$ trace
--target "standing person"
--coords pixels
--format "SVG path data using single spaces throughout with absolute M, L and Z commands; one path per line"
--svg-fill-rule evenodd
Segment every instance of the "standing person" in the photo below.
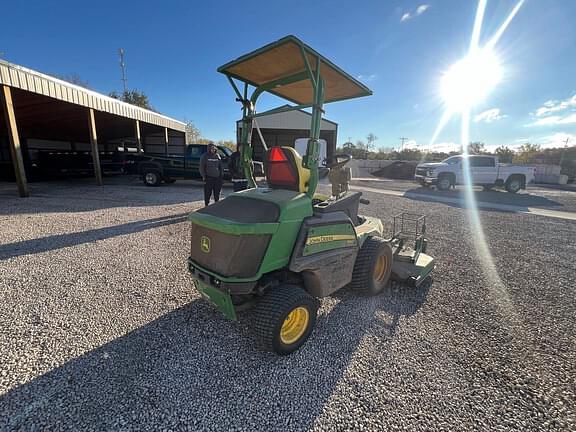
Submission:
M 205 206 L 209 206 L 210 199 L 213 192 L 214 195 L 214 201 L 218 203 L 223 181 L 223 169 L 221 157 L 217 152 L 216 146 L 211 142 L 208 146 L 208 151 L 200 158 L 200 173 L 204 182 L 204 196 Z
M 231 155 L 230 164 L 230 171 L 234 189 L 234 192 L 243 190 L 247 188 L 247 180 L 242 166 L 241 165 L 241 156 L 242 144 L 238 143 L 236 151 Z

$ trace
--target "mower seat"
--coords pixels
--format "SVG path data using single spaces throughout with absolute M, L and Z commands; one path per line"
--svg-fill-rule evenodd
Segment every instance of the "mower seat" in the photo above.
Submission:
M 286 189 L 296 191 L 302 193 L 306 193 L 308 189 L 308 185 L 310 178 L 310 170 L 302 167 L 302 158 L 294 148 L 286 146 L 281 147 L 272 147 L 266 151 L 264 159 L 264 167 L 266 179 L 269 187 L 273 189 Z
M 362 193 L 360 192 L 347 192 L 345 195 L 335 200 L 329 200 L 319 203 L 314 206 L 314 214 L 323 214 L 337 212 L 344 212 L 350 219 L 352 223 L 356 226 L 359 224 L 358 212 L 360 200 Z

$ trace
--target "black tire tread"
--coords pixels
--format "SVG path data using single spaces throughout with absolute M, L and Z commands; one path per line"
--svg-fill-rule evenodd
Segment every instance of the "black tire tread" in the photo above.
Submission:
M 384 245 L 389 248 L 389 246 L 385 240 L 380 237 L 373 236 L 365 240 L 365 241 L 357 256 L 353 271 L 352 279 L 350 285 L 353 290 L 361 292 L 369 292 L 369 284 L 372 279 L 373 268 L 372 267 L 372 259 Z M 390 266 L 393 264 L 390 261 Z
M 162 176 L 160 171 L 158 169 L 152 168 L 150 169 L 144 169 L 142 175 L 143 181 L 146 186 L 152 187 L 156 187 L 160 185 L 162 180 Z M 158 181 L 154 184 L 150 184 L 146 182 L 145 178 L 147 173 L 154 173 L 157 175 Z
M 318 300 L 312 296 L 299 286 L 293 285 L 283 285 L 273 289 L 267 293 L 257 305 L 255 310 L 254 325 L 256 335 L 265 350 L 272 351 L 282 354 L 287 354 L 290 352 L 279 352 L 276 348 L 274 342 L 274 336 L 278 329 L 278 317 L 283 317 L 292 309 L 299 305 L 306 304 L 312 309 L 310 315 L 309 327 L 314 327 L 316 319 L 316 313 L 319 306 Z M 303 340 L 307 339 L 312 330 L 308 330 L 308 336 L 303 337 Z

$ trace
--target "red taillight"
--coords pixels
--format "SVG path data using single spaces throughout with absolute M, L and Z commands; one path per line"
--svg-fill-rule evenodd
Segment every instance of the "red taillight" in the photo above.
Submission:
M 281 184 L 292 185 L 296 183 L 296 178 L 287 160 L 286 162 L 277 163 L 273 163 L 271 166 L 269 178 L 271 182 L 277 184 Z
M 273 184 L 288 186 L 295 186 L 298 180 L 290 161 L 283 149 L 279 147 L 272 147 L 268 156 L 269 168 L 268 179 Z
M 271 162 L 280 162 L 287 161 L 287 158 L 283 150 L 279 147 L 272 147 L 271 150 L 269 160 Z

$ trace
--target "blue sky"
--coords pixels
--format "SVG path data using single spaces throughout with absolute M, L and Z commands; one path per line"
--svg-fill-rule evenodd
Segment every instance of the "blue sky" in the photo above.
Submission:
M 410 138 L 410 146 L 424 146 L 429 143 L 443 110 L 439 89 L 442 73 L 467 53 L 477 2 L 470 0 L 304 1 L 296 0 L 289 2 L 255 1 L 245 3 L 222 1 L 202 2 L 196 1 L 126 2 L 102 0 L 98 2 L 43 1 L 11 2 L 2 6 L 3 23 L 0 29 L 0 50 L 3 59 L 46 73 L 79 74 L 93 89 L 104 93 L 121 88 L 118 48 L 123 47 L 126 52 L 128 86 L 146 91 L 155 109 L 179 120 L 190 119 L 211 139 L 234 139 L 235 122 L 241 114 L 225 76 L 216 72 L 217 67 L 245 53 L 289 34 L 295 35 L 369 86 L 374 92 L 374 96 L 325 105 L 326 117 L 339 123 L 339 145 L 350 137 L 354 142 L 372 132 L 379 137 L 375 144 L 380 147 L 398 147 L 401 136 Z M 527 140 L 547 146 L 560 145 L 567 136 L 576 144 L 576 33 L 576 0 L 526 0 L 495 48 L 503 68 L 503 80 L 483 102 L 474 108 L 470 139 L 484 142 L 490 147 L 501 145 L 519 145 Z M 518 0 L 488 0 L 480 44 L 491 38 Z M 437 139 L 438 146 L 448 148 L 459 141 L 459 122 L 455 117 Z M 284 103 L 271 96 L 260 100 L 259 111 Z

